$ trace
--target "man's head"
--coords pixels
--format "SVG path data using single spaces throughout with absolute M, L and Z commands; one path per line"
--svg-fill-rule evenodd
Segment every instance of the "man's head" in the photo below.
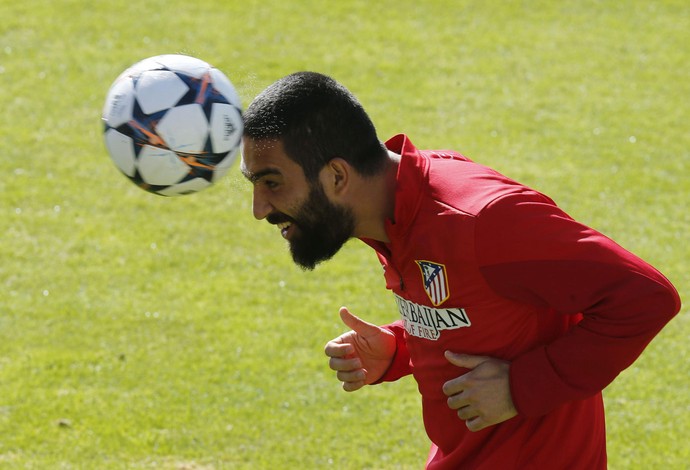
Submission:
M 327 76 L 309 72 L 300 72 L 288 76 L 271 85 L 252 102 L 244 114 L 245 123 L 242 171 L 254 185 L 253 211 L 256 219 L 264 219 L 279 227 L 284 238 L 289 241 L 293 260 L 305 269 L 313 269 L 316 264 L 333 256 L 354 233 L 356 221 L 352 209 L 328 196 L 337 194 L 338 177 L 346 184 L 347 179 L 344 175 L 351 170 L 364 177 L 375 175 L 384 167 L 387 160 L 387 151 L 378 139 L 374 126 L 359 102 L 349 91 Z M 321 179 L 327 173 L 334 176 L 337 183 L 326 192 Z
M 244 135 L 255 140 L 282 140 L 287 155 L 302 167 L 308 181 L 315 181 L 320 170 L 332 159 L 338 157 L 343 159 L 365 177 L 377 173 L 385 163 L 387 152 L 377 136 L 375 127 L 366 112 L 353 94 L 330 77 L 312 72 L 297 72 L 281 79 L 271 85 L 255 98 L 244 113 Z

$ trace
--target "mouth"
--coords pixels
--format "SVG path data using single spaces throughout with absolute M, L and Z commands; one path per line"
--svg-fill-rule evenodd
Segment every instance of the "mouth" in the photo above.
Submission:
M 288 240 L 288 234 L 289 230 L 293 223 L 289 222 L 282 222 L 282 223 L 275 224 L 279 229 L 283 238 Z
M 283 238 L 287 240 L 296 227 L 295 221 L 290 217 L 285 214 L 279 213 L 274 213 L 268 215 L 266 219 L 268 223 L 276 226 L 280 231 Z

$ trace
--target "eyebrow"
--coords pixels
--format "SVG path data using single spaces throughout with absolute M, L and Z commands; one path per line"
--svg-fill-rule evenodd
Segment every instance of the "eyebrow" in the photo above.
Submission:
M 261 179 L 266 176 L 271 175 L 281 175 L 280 171 L 276 169 L 269 168 L 255 173 L 250 172 L 246 170 L 242 170 L 243 175 L 253 184 L 254 184 Z

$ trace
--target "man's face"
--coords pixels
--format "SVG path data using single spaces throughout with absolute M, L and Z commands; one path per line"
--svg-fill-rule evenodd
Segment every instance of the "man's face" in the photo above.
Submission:
M 295 263 L 306 269 L 312 270 L 320 262 L 331 258 L 354 233 L 354 218 L 350 209 L 330 202 L 319 181 L 308 182 L 301 167 L 285 154 L 282 142 L 273 140 L 256 140 L 245 137 L 243 146 L 242 172 L 253 185 L 253 213 L 256 219 L 265 219 L 270 223 L 278 226 L 283 237 L 289 242 L 291 254 Z

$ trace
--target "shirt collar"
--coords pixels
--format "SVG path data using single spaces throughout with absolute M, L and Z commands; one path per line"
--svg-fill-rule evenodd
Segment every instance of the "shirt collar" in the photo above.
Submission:
M 391 241 L 405 234 L 412 224 L 419 208 L 421 201 L 423 183 L 427 180 L 429 162 L 405 134 L 398 134 L 389 139 L 385 144 L 389 150 L 401 155 L 396 181 L 394 220 L 386 219 L 386 231 Z

